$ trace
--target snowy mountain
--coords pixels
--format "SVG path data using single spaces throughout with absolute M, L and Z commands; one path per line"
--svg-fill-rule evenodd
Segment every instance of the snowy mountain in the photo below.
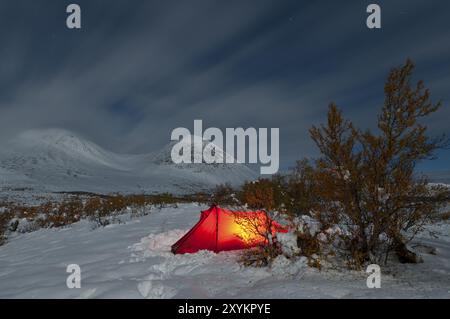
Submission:
M 175 141 L 168 144 L 162 150 L 155 154 L 154 153 L 153 162 L 160 164 L 169 165 L 175 165 L 179 167 L 191 167 L 199 165 L 197 164 L 173 164 L 171 157 L 172 149 L 175 144 L 180 144 L 182 147 L 187 148 L 191 146 L 192 152 L 191 157 L 191 161 L 194 162 L 194 158 L 201 159 L 203 164 L 207 164 L 203 159 L 203 152 L 206 151 L 209 153 L 214 153 L 220 164 L 214 164 L 209 165 L 204 167 L 210 168 L 215 168 L 219 167 L 224 168 L 228 166 L 228 164 L 221 164 L 222 163 L 227 163 L 235 161 L 235 159 L 218 146 L 197 136 L 191 136 L 191 140 L 189 141 L 184 140 L 180 142 Z M 193 147 L 192 144 L 197 146 L 201 145 L 203 147 Z
M 54 129 L 27 131 L 17 136 L 4 146 L 0 152 L 0 187 L 20 188 L 24 187 L 52 191 L 77 191 L 103 193 L 118 192 L 130 193 L 143 192 L 166 192 L 179 193 L 190 192 L 208 189 L 220 183 L 229 183 L 233 185 L 237 185 L 247 180 L 251 180 L 257 177 L 256 173 L 243 164 L 173 164 L 170 155 L 173 144 L 168 145 L 158 152 L 148 154 L 134 155 L 118 154 L 108 151 L 93 143 L 84 139 L 76 134 L 65 130 Z M 216 152 L 227 156 L 221 149 L 215 147 Z
M 450 171 L 430 171 L 432 172 L 428 172 L 424 173 L 428 178 L 431 182 L 436 183 L 449 184 L 450 186 Z

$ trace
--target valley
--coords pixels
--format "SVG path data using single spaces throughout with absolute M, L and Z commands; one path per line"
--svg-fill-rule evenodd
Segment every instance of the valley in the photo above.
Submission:
M 248 167 L 243 164 L 173 164 L 170 155 L 171 144 L 159 151 L 146 154 L 119 154 L 108 151 L 72 132 L 58 129 L 46 129 L 29 131 L 22 133 L 5 145 L 0 152 L 0 201 L 13 200 L 18 197 L 38 197 L 42 195 L 65 192 L 85 192 L 99 194 L 121 193 L 128 194 L 151 194 L 168 192 L 175 194 L 185 194 L 208 190 L 219 184 L 228 183 L 232 185 L 239 185 L 246 181 L 255 179 L 258 175 Z

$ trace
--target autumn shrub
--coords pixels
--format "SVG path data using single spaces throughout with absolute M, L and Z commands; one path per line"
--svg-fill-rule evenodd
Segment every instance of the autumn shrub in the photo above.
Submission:
M 274 194 L 274 187 L 272 181 L 268 179 L 260 179 L 250 182 L 246 182 L 243 186 L 241 191 L 239 195 L 241 203 L 246 204 L 249 208 L 257 210 L 264 210 L 271 211 L 275 207 Z
M 311 211 L 316 209 L 318 205 L 319 199 L 317 195 L 317 187 L 318 187 L 315 174 L 315 169 L 308 159 L 297 161 L 295 168 L 287 175 L 284 189 L 285 193 L 284 198 L 284 203 L 285 211 L 292 216 L 305 215 L 310 215 Z
M 275 175 L 270 179 L 260 179 L 256 181 L 245 183 L 238 194 L 239 202 L 251 209 L 256 210 L 261 210 L 265 212 L 277 211 L 289 218 L 297 216 L 310 214 L 313 209 L 317 208 L 318 197 L 316 195 L 315 169 L 307 160 L 297 161 L 296 167 L 292 171 L 285 174 L 279 174 Z M 272 229 L 272 225 L 266 225 L 260 221 L 251 219 L 251 217 L 243 215 L 243 217 L 237 219 L 237 223 L 245 227 L 247 233 L 252 233 L 258 237 L 264 239 L 265 244 L 249 250 L 245 251 L 241 254 L 240 262 L 244 265 L 263 266 L 269 265 L 276 257 L 283 253 L 280 245 L 268 230 Z M 301 252 L 299 255 L 306 256 L 310 264 L 315 267 L 320 267 L 320 248 L 316 236 L 310 236 L 305 233 L 299 232 L 297 241 Z M 273 220 L 269 218 L 265 221 L 270 222 Z
M 327 124 L 317 127 L 310 129 L 311 136 L 321 152 L 321 156 L 315 163 L 316 188 L 323 219 L 336 222 L 344 228 L 346 234 L 342 236 L 345 257 L 353 267 L 358 268 L 369 262 L 378 263 L 387 262 L 390 253 L 395 252 L 401 262 L 417 262 L 416 256 L 407 249 L 407 244 L 428 220 L 439 211 L 442 206 L 448 203 L 448 190 L 438 186 L 431 186 L 425 178 L 417 178 L 414 173 L 415 167 L 421 160 L 433 158 L 436 150 L 447 145 L 444 137 L 432 138 L 427 135 L 427 127 L 419 121 L 434 113 L 441 107 L 441 103 L 431 103 L 429 91 L 420 80 L 417 84 L 410 84 L 414 65 L 408 60 L 404 66 L 391 70 L 384 89 L 385 95 L 384 105 L 378 118 L 378 130 L 374 132 L 367 130 L 363 131 L 355 127 L 352 122 L 344 119 L 341 111 L 333 103 L 329 108 Z
M 136 195 L 131 196 L 127 196 L 120 194 L 116 194 L 103 198 L 102 204 L 105 206 L 104 209 L 107 212 L 115 212 L 120 211 L 131 205 L 134 202 L 138 203 L 141 205 L 145 205 L 145 200 L 144 196 Z
M 159 194 L 150 196 L 150 200 L 145 202 L 144 201 L 144 205 L 148 205 L 151 204 L 155 206 L 160 209 L 168 206 L 172 206 L 176 207 L 177 204 L 179 200 L 180 199 L 169 193 L 161 193 L 163 194 Z
M 236 198 L 236 193 L 235 191 L 230 184 L 220 184 L 215 187 L 212 192 L 209 202 L 210 205 L 217 205 L 225 207 L 236 205 L 239 202 Z
M 207 192 L 195 192 L 197 193 L 183 195 L 178 198 L 177 202 L 197 203 L 200 204 L 208 204 L 210 205 L 214 203 L 211 199 L 213 195 Z
M 2 245 L 6 242 L 7 238 L 8 228 L 13 217 L 12 213 L 7 209 L 3 209 L 5 210 L 1 213 L 0 214 L 0 245 Z
M 216 190 L 217 195 L 213 195 L 213 198 L 223 198 L 223 200 L 218 200 L 215 202 L 228 204 L 232 203 L 258 210 L 277 211 L 293 216 L 304 215 L 310 214 L 311 210 L 317 207 L 318 197 L 316 193 L 315 171 L 313 166 L 308 159 L 304 159 L 297 162 L 295 167 L 292 170 L 282 174 L 277 174 L 269 178 L 262 178 L 255 181 L 245 183 L 240 190 L 234 192 L 236 196 L 229 196 L 234 193 L 231 189 L 223 186 Z
M 286 174 L 276 174 L 271 177 L 271 179 L 266 179 L 266 183 L 271 186 L 272 200 L 272 206 L 273 204 L 272 210 L 278 211 L 284 213 L 289 206 L 290 200 L 288 190 L 288 183 L 289 179 L 287 178 Z
M 84 206 L 82 200 L 78 197 L 74 197 L 72 198 L 66 199 L 57 205 L 53 205 L 49 203 L 42 205 L 38 208 L 39 213 L 47 217 L 45 220 L 46 225 L 52 227 L 60 227 L 72 224 L 79 221 L 82 217 L 83 211 Z
M 311 235 L 310 233 L 306 232 L 298 232 L 297 235 L 297 243 L 299 250 L 299 254 L 303 256 L 309 257 L 320 254 L 320 245 L 319 241 L 315 235 Z
M 115 210 L 119 207 L 122 207 L 123 204 L 121 200 L 116 201 L 110 198 L 92 197 L 87 200 L 84 206 L 84 213 L 91 221 L 95 222 L 97 226 L 102 227 L 106 226 L 110 224 L 110 217 Z
M 5 243 L 8 232 L 29 232 L 40 228 L 57 227 L 63 227 L 77 222 L 84 218 L 86 218 L 94 222 L 97 227 L 107 226 L 111 223 L 121 222 L 120 216 L 124 213 L 130 213 L 129 218 L 148 215 L 154 207 L 161 208 L 169 206 L 176 206 L 177 202 L 184 200 L 167 193 L 151 195 L 137 194 L 122 195 L 124 194 L 101 195 L 82 193 L 70 194 L 60 201 L 48 201 L 38 205 L 32 206 L 26 206 L 12 203 L 2 204 L 0 215 L 0 244 Z
M 444 221 L 450 221 L 450 212 L 446 212 L 440 215 L 440 219 Z

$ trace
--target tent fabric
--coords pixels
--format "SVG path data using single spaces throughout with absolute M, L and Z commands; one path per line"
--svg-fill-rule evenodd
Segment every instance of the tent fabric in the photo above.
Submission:
M 264 231 L 270 224 L 272 236 L 279 232 L 288 232 L 283 227 L 274 221 L 270 220 L 268 216 L 262 211 L 252 212 L 238 212 L 227 210 L 214 206 L 207 210 L 201 213 L 200 220 L 191 230 L 172 246 L 172 252 L 176 254 L 194 253 L 200 250 L 208 250 L 216 252 L 242 249 L 254 247 L 265 243 L 264 237 L 257 234 L 254 230 L 256 224 L 258 229 Z

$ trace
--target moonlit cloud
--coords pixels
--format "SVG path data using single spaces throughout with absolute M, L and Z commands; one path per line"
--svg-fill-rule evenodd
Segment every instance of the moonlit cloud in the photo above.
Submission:
M 106 148 L 116 151 L 137 153 L 155 150 L 169 142 L 171 129 L 181 126 L 192 128 L 194 119 L 202 119 L 207 126 L 224 127 L 279 127 L 281 136 L 281 164 L 285 169 L 300 157 L 317 155 L 308 135 L 308 127 L 323 121 L 328 104 L 334 100 L 349 117 L 363 127 L 373 127 L 374 117 L 383 100 L 383 82 L 390 68 L 400 64 L 410 56 L 417 64 L 416 79 L 424 79 L 437 99 L 449 100 L 450 75 L 450 3 L 446 1 L 422 1 L 416 0 L 378 1 L 382 8 L 383 29 L 369 31 L 365 26 L 365 9 L 369 1 L 340 2 L 336 1 L 221 1 L 199 0 L 188 1 L 92 0 L 75 1 L 82 7 L 82 30 L 68 30 L 65 26 L 65 7 L 72 2 L 56 0 L 2 0 L 0 4 L 0 130 L 1 140 L 6 140 L 21 131 L 34 128 L 59 127 L 76 131 Z M 429 121 L 433 133 L 450 132 L 448 122 L 450 111 L 447 107 Z M 440 161 L 429 164 L 425 168 L 448 168 L 449 152 L 442 152 Z

